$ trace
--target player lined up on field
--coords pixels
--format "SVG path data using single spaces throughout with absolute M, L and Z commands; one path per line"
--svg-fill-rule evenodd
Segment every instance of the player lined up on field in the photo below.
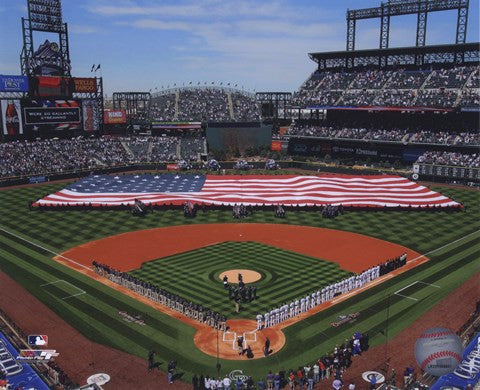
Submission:
M 105 277 L 115 283 L 123 286 L 157 303 L 161 304 L 179 312 L 197 321 L 204 323 L 213 328 L 223 331 L 227 331 L 226 324 L 227 318 L 219 313 L 211 310 L 199 304 L 194 303 L 183 298 L 175 294 L 171 293 L 152 284 L 138 279 L 127 273 L 119 271 L 106 265 L 93 261 L 92 263 L 94 271 L 98 274 Z
M 264 315 L 260 314 L 256 316 L 258 330 L 276 325 L 286 320 L 297 316 L 315 307 L 331 300 L 336 296 L 346 293 L 354 289 L 361 288 L 366 284 L 392 271 L 405 265 L 407 260 L 407 254 L 405 253 L 400 256 L 366 270 L 360 274 L 355 275 L 336 283 L 334 283 L 312 293 L 302 297 L 266 312 Z

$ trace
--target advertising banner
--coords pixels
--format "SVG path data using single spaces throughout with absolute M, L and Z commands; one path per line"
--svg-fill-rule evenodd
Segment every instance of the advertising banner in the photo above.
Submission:
M 282 142 L 277 140 L 272 140 L 271 145 L 271 150 L 274 151 L 281 151 L 282 149 Z
M 82 101 L 83 126 L 84 131 L 90 132 L 99 130 L 99 113 L 98 102 L 95 100 L 86 99 Z
M 29 88 L 28 78 L 26 76 L 6 75 L 0 75 L 0 92 L 28 92 Z
M 25 101 L 23 105 L 23 110 L 25 122 L 25 127 L 29 132 L 34 131 L 53 130 L 57 131 L 62 130 L 78 130 L 82 128 L 82 124 L 81 105 L 80 101 L 72 100 L 42 100 L 34 101 Z
M 20 100 L 2 100 L 0 105 L 1 109 L 1 122 L 3 126 L 3 135 L 16 135 L 23 134 L 23 126 L 21 112 L 21 107 Z
M 84 93 L 93 93 L 97 92 L 97 83 L 95 78 L 73 78 L 74 84 L 74 90 L 75 92 Z
M 104 123 L 107 124 L 125 124 L 126 122 L 126 114 L 125 110 L 114 110 L 110 111 L 104 111 Z

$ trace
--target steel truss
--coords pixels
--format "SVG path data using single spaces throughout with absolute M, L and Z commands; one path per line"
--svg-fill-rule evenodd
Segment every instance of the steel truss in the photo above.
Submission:
M 292 100 L 292 93 L 288 92 L 258 92 L 255 94 L 256 102 L 260 104 L 271 104 L 273 108 L 274 118 L 278 118 L 278 114 L 279 108 L 285 108 L 291 104 Z M 284 109 L 284 120 L 286 115 L 285 110 Z
M 449 10 L 457 10 L 456 44 L 466 43 L 466 30 L 468 18 L 468 12 L 469 0 L 390 0 L 381 3 L 379 7 L 351 10 L 347 10 L 347 29 L 346 50 L 351 51 L 355 50 L 356 25 L 357 20 L 377 18 L 381 18 L 380 31 L 380 40 L 379 49 L 389 48 L 390 18 L 394 16 L 413 14 L 417 14 L 416 46 L 425 46 L 426 42 L 427 18 L 429 12 L 433 12 Z
M 127 119 L 127 122 L 131 123 L 135 122 L 135 124 L 148 124 L 150 119 L 151 94 L 148 92 L 115 92 L 113 95 L 113 104 L 114 110 L 125 110 Z

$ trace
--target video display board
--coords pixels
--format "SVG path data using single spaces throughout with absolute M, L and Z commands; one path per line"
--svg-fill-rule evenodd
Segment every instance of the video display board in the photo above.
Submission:
M 32 131 L 53 130 L 57 131 L 66 130 L 78 130 L 82 129 L 82 125 L 81 100 L 28 100 L 23 102 L 22 106 L 25 126 L 26 131 L 30 132 Z
M 82 93 L 93 93 L 97 92 L 96 78 L 73 78 L 53 76 L 35 76 L 30 78 L 30 93 L 32 97 L 65 97 L 72 96 L 73 92 Z

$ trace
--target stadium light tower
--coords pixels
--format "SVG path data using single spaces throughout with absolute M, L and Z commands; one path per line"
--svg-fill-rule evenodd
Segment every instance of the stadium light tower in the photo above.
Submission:
M 71 65 L 69 51 L 68 28 L 66 23 L 63 23 L 62 16 L 62 9 L 61 0 L 27 0 L 28 14 L 28 19 L 22 18 L 23 44 L 23 48 L 20 57 L 21 67 L 23 75 L 31 76 L 35 74 L 39 75 L 43 74 L 67 77 L 71 77 Z M 58 42 L 51 42 L 47 41 L 39 47 L 37 51 L 34 50 L 34 32 L 44 32 L 58 34 Z

